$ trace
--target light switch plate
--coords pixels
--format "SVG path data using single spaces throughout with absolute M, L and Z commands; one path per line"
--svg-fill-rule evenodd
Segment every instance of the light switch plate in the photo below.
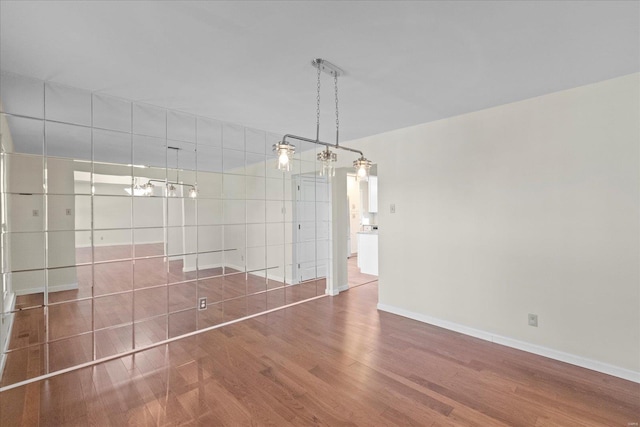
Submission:
M 396 208 L 395 204 L 390 204 L 390 213 L 393 214 L 396 212 Z

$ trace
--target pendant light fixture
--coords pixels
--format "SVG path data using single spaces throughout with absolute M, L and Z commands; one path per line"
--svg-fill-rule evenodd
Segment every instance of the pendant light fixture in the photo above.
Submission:
M 353 162 L 353 166 L 355 167 L 356 171 L 356 176 L 358 180 L 368 181 L 369 173 L 372 164 L 373 163 L 362 156 Z
M 283 141 L 273 145 L 273 150 L 277 156 L 277 169 L 288 172 L 290 169 L 292 158 L 295 152 L 295 146 L 288 143 L 283 139 Z
M 153 185 L 150 180 L 144 187 L 144 195 L 147 196 L 152 196 L 154 191 L 154 185 Z
M 153 182 L 163 183 L 166 187 L 166 193 L 167 197 L 173 197 L 177 196 L 177 186 L 185 187 L 189 187 L 188 194 L 188 198 L 196 198 L 198 193 L 195 185 L 190 184 L 186 184 L 178 182 L 158 180 L 154 179 L 150 179 L 146 184 L 140 186 L 136 183 L 133 190 L 134 191 L 133 196 L 146 196 L 148 197 L 153 195 L 155 186 Z M 132 190 L 129 188 L 124 188 L 128 193 Z
M 320 171 L 320 176 L 331 176 L 331 177 L 335 176 L 335 169 L 334 164 L 337 160 L 337 154 L 330 151 L 328 147 L 326 149 L 317 154 L 317 160 L 322 163 L 322 168 Z
M 124 188 L 124 189 L 129 195 L 138 196 L 144 196 L 148 194 L 147 189 L 147 184 L 141 185 L 138 184 L 138 180 L 139 179 L 135 178 L 133 188 L 129 186 Z M 92 193 L 96 193 L 93 187 L 92 188 Z
M 142 185 L 138 184 L 138 178 L 135 178 L 133 187 L 125 187 L 125 191 L 130 195 L 137 196 L 144 196 L 149 197 L 154 195 L 155 186 L 152 182 L 161 183 L 165 186 L 165 193 L 167 197 L 175 197 L 178 195 L 177 186 L 185 187 L 189 187 L 188 194 L 188 198 L 196 198 L 198 194 L 197 187 L 193 184 L 187 184 L 180 182 L 180 178 L 179 175 L 180 169 L 176 169 L 176 181 L 161 180 L 155 179 L 149 179 L 146 184 Z M 179 164 L 178 155 L 180 148 L 174 147 L 168 147 L 168 148 L 176 151 L 176 164 Z M 184 196 L 184 190 L 180 193 Z
M 166 191 L 167 197 L 176 197 L 177 193 L 175 185 L 171 184 L 168 184 L 166 188 Z
M 316 121 L 316 139 L 314 140 L 290 134 L 285 134 L 279 143 L 273 145 L 273 151 L 278 156 L 277 163 L 277 169 L 289 172 L 293 154 L 295 153 L 295 146 L 287 142 L 287 138 L 303 141 L 325 146 L 325 149 L 317 154 L 317 160 L 323 164 L 319 175 L 330 176 L 335 176 L 335 167 L 334 165 L 337 160 L 337 154 L 330 150 L 330 148 L 340 149 L 360 154 L 360 157 L 353 164 L 356 169 L 358 179 L 368 179 L 371 162 L 364 157 L 363 153 L 359 150 L 339 145 L 339 120 L 338 97 L 338 76 L 344 75 L 344 71 L 335 65 L 321 58 L 317 58 L 310 62 L 317 70 L 317 98 Z M 334 144 L 324 142 L 319 140 L 320 118 L 320 94 L 321 72 L 325 72 L 334 78 L 334 82 L 336 122 L 336 139 Z

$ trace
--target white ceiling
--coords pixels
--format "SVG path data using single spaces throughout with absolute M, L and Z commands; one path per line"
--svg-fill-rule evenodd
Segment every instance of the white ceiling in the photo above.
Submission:
M 2 69 L 270 131 L 315 136 L 315 70 L 309 63 L 315 56 L 328 59 L 346 70 L 347 75 L 339 80 L 341 136 L 342 141 L 418 124 L 640 71 L 640 1 L 454 2 L 335 2 L 178 2 L 106 1 L 102 2 L 4 1 L 0 3 L 0 65 Z M 323 74 L 322 140 L 333 140 L 335 123 L 332 78 Z

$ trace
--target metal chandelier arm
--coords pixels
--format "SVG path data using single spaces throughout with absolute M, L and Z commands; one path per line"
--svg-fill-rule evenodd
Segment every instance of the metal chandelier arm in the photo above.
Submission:
M 154 179 L 149 179 L 148 182 L 156 182 L 166 184 L 172 184 L 189 187 L 195 187 L 195 185 L 193 184 L 189 184 L 177 182 L 169 181 Z
M 359 150 L 350 148 L 345 146 L 341 146 L 337 144 L 334 144 L 321 141 L 298 136 L 291 134 L 287 134 L 282 137 L 282 143 L 286 143 L 286 139 L 289 138 L 298 140 L 312 143 L 325 146 L 344 150 L 360 154 L 363 157 L 363 152 Z
M 353 166 L 355 167 L 358 179 L 367 179 L 372 162 L 365 158 L 362 151 L 344 146 L 339 145 L 339 134 L 338 83 L 338 76 L 343 75 L 345 72 L 333 64 L 321 58 L 316 58 L 311 63 L 317 70 L 317 74 L 316 119 L 316 140 L 291 134 L 286 134 L 282 137 L 281 141 L 273 145 L 273 151 L 278 156 L 277 169 L 284 171 L 290 171 L 290 161 L 295 152 L 295 145 L 288 143 L 287 139 L 293 139 L 323 146 L 326 148 L 317 154 L 316 159 L 323 164 L 319 175 L 335 176 L 335 168 L 334 164 L 337 160 L 337 155 L 329 149 L 332 148 L 339 149 L 359 154 L 359 158 L 353 162 Z M 335 103 L 336 125 L 335 144 L 324 142 L 319 140 L 320 122 L 320 80 L 321 72 L 325 72 L 334 78 Z

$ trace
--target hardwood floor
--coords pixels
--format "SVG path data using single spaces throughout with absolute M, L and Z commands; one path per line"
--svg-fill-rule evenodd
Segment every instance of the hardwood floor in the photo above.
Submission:
M 378 284 L 372 283 L 350 289 L 336 297 L 326 297 L 244 321 L 128 356 L 0 393 L 0 418 L 2 426 L 25 425 L 207 425 L 318 425 L 521 426 L 628 426 L 640 420 L 640 385 L 484 341 L 376 310 Z
M 361 272 L 357 265 L 357 259 L 358 261 L 357 255 L 349 258 L 347 263 L 348 273 L 348 281 L 349 287 L 353 287 L 372 282 L 377 281 L 378 277 L 377 276 L 365 274 Z
M 51 372 L 143 347 L 184 334 L 324 294 L 326 285 L 323 279 L 285 286 L 283 282 L 271 279 L 264 270 L 259 274 L 244 273 L 230 268 L 213 268 L 184 272 L 181 260 L 169 261 L 162 255 L 162 245 L 111 246 L 95 248 L 93 255 L 105 262 L 77 267 L 78 289 L 48 293 L 48 303 L 45 307 L 43 293 L 18 296 L 16 300 L 16 311 L 10 315 L 13 321 L 6 362 L 0 381 L 0 388 Z M 91 261 L 91 248 L 78 249 L 78 259 Z M 208 310 L 196 310 L 200 297 L 207 297 Z M 133 254 L 149 258 L 123 259 Z

